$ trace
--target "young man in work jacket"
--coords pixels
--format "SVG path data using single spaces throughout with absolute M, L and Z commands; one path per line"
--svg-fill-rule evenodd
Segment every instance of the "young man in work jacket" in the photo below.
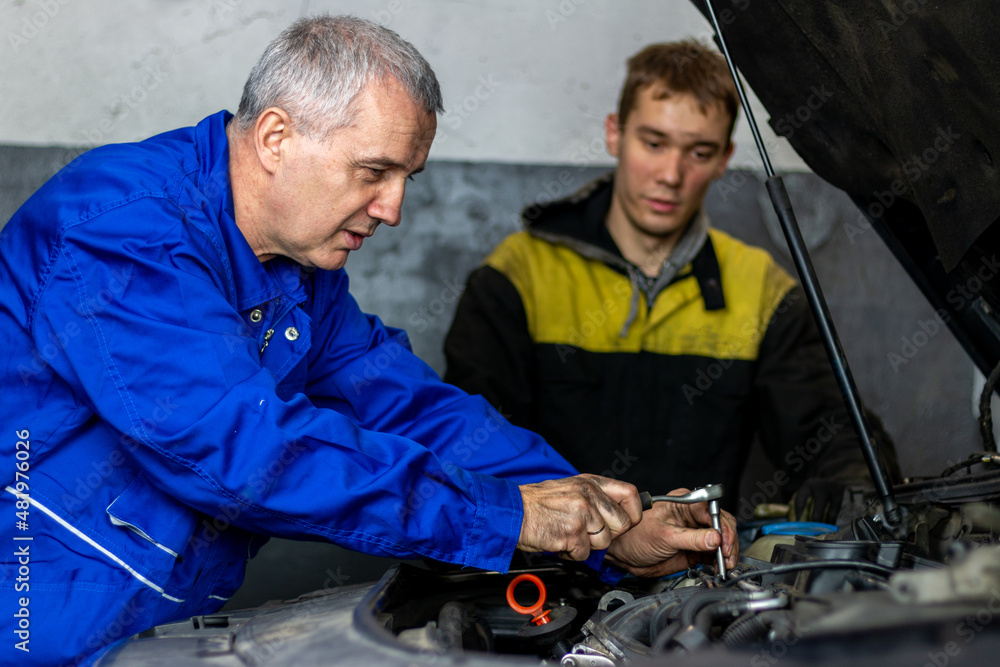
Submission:
M 723 482 L 728 491 L 723 503 L 746 520 L 753 514 L 735 493 L 755 433 L 779 471 L 753 503 L 782 501 L 799 488 L 798 510 L 815 508 L 812 518 L 834 520 L 845 484 L 868 480 L 859 447 L 804 296 L 794 280 L 765 253 L 710 227 L 702 205 L 709 184 L 723 174 L 733 150 L 731 135 L 737 112 L 737 94 L 722 56 L 694 42 L 649 46 L 631 58 L 618 112 L 606 119 L 606 146 L 618 162 L 615 171 L 565 200 L 531 206 L 523 214 L 526 230 L 506 238 L 470 276 L 445 344 L 448 367 L 445 379 L 472 393 L 482 394 L 514 423 L 537 432 L 579 469 L 613 475 L 650 490 Z
M 706 506 L 684 513 L 663 502 L 643 514 L 636 488 L 619 481 L 578 474 L 539 438 L 504 421 L 486 402 L 445 384 L 411 352 L 404 334 L 361 312 L 349 292 L 344 263 L 381 224 L 398 225 L 406 179 L 424 168 L 441 106 L 439 86 L 425 59 L 393 32 L 353 17 L 319 17 L 296 22 L 269 46 L 249 77 L 237 115 L 219 112 L 197 124 L 137 143 L 106 146 L 86 153 L 42 187 L 10 220 L 0 241 L 0 329 L 5 332 L 0 379 L 8 390 L 0 406 L 7 469 L 0 505 L 7 520 L 0 524 L 0 606 L 3 610 L 1 664 L 61 664 L 93 661 L 106 646 L 159 623 L 217 611 L 242 581 L 245 562 L 268 535 L 328 541 L 372 554 L 428 558 L 506 572 L 515 549 L 555 552 L 609 572 L 607 562 L 639 575 L 680 570 L 724 539 L 711 529 Z M 734 521 L 726 516 L 723 551 L 735 562 Z

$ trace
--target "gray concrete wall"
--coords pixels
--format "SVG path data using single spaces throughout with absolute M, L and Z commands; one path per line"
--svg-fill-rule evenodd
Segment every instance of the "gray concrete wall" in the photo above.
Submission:
M 298 17 L 320 13 L 351 14 L 380 23 L 414 44 L 436 71 L 446 103 L 430 158 L 515 163 L 610 163 L 601 145 L 603 117 L 615 107 L 627 57 L 649 43 L 692 37 L 711 43 L 712 28 L 689 0 L 354 0 L 304 0 L 280 3 L 267 0 L 144 0 L 16 0 L 0 4 L 0 117 L 18 121 L 0 125 L 0 144 L 35 145 L 93 145 L 135 140 L 191 123 L 222 108 L 235 109 L 246 75 L 268 42 Z M 805 168 L 788 144 L 764 125 L 761 129 L 778 169 Z M 736 127 L 736 164 L 757 162 L 749 130 L 741 120 Z M 759 115 L 763 112 L 751 93 Z
M 972 404 L 972 364 L 947 330 L 936 334 L 908 363 L 895 366 L 889 361 L 934 313 L 874 233 L 858 225 L 858 212 L 846 197 L 811 174 L 791 174 L 786 182 L 808 240 L 814 251 L 814 262 L 864 401 L 881 415 L 898 446 L 905 475 L 931 475 L 978 447 Z M 442 342 L 466 275 L 502 237 L 518 228 L 517 211 L 530 202 L 564 195 L 605 170 L 591 167 L 433 161 L 408 189 L 400 228 L 381 228 L 347 264 L 354 294 L 364 309 L 380 315 L 387 324 L 408 329 L 417 353 L 440 373 L 443 368 Z M 255 559 L 248 582 L 233 604 L 253 604 L 268 598 L 377 577 L 389 561 L 348 554 L 332 546 L 274 540 Z M 716 226 L 768 250 L 794 272 L 759 179 L 753 172 L 734 170 L 712 187 L 706 205 Z M 74 149 L 0 146 L 0 221 L 5 221 L 32 192 L 78 151 Z M 756 466 L 755 475 L 767 475 L 766 467 Z

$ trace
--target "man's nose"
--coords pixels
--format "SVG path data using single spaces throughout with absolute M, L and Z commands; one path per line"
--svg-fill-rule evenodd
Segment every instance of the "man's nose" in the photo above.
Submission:
M 656 177 L 661 182 L 671 187 L 679 187 L 683 180 L 684 172 L 683 153 L 679 150 L 667 150 L 661 157 L 657 165 Z
M 400 180 L 387 183 L 382 187 L 368 207 L 367 212 L 369 216 L 391 226 L 397 226 L 401 221 L 401 209 L 405 191 L 405 178 Z

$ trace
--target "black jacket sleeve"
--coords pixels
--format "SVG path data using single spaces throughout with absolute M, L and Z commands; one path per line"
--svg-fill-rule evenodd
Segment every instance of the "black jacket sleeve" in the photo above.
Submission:
M 850 484 L 871 484 L 858 439 L 805 295 L 800 286 L 795 286 L 782 300 L 768 325 L 762 341 L 755 379 L 759 433 L 766 453 L 774 466 L 790 475 L 789 491 L 795 491 L 805 479 L 815 477 Z
M 482 395 L 513 424 L 536 431 L 535 376 L 534 346 L 529 333 L 525 311 L 520 295 L 507 277 L 492 267 L 484 266 L 471 272 L 444 344 L 447 367 L 444 380 L 470 393 Z

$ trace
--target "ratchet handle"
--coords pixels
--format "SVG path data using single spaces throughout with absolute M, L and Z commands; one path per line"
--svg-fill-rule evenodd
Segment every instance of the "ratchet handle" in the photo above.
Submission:
M 653 504 L 652 497 L 650 493 L 644 491 L 639 493 L 639 497 L 642 504 L 642 510 L 645 511 L 651 509 Z
M 684 504 L 695 504 L 710 501 L 717 500 L 723 497 L 724 493 L 724 488 L 722 484 L 710 484 L 704 487 L 700 487 L 686 493 L 674 495 L 652 495 L 648 492 L 640 492 L 639 495 L 643 510 L 651 509 L 653 502 L 670 502 Z

